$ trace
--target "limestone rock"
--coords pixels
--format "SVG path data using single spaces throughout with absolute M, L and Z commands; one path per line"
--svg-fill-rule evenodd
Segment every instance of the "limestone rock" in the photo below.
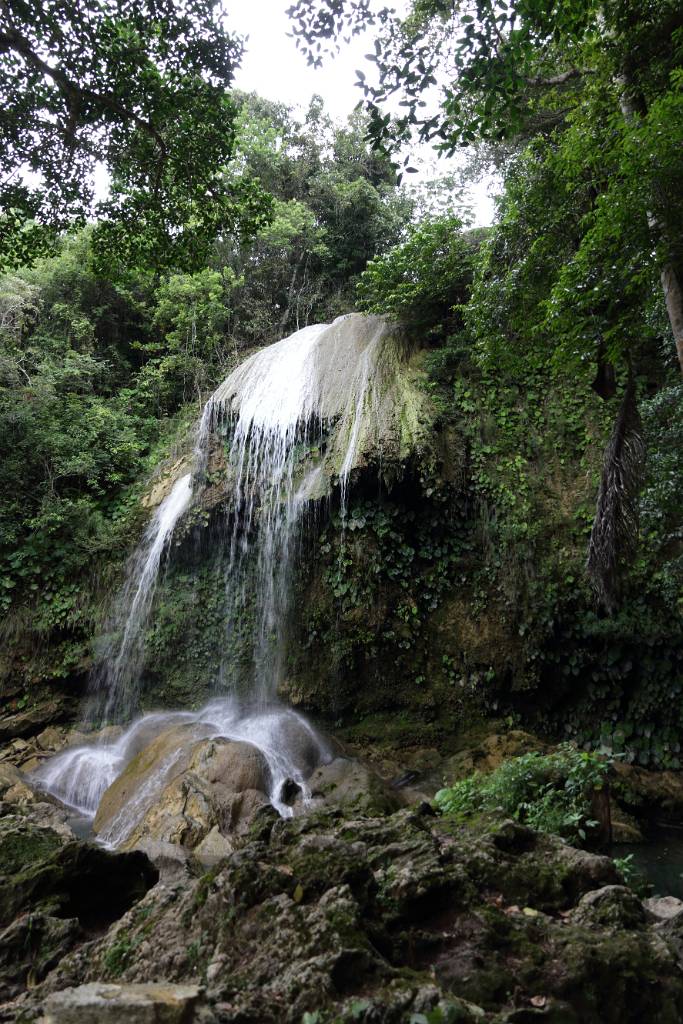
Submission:
M 73 840 L 75 835 L 70 823 L 72 816 L 70 810 L 49 799 L 42 800 L 40 792 L 35 792 L 31 803 L 22 803 L 18 805 L 24 821 L 40 828 L 47 828 L 55 832 L 65 841 Z M 7 793 L 6 800 L 11 795 Z
M 138 847 L 141 840 L 149 839 L 181 846 L 190 849 L 194 848 L 210 830 L 216 817 L 210 787 L 194 773 L 186 772 L 173 780 L 166 786 L 120 844 L 122 849 L 133 849 Z
M 212 786 L 219 786 L 231 793 L 241 793 L 248 790 L 265 792 L 269 787 L 269 769 L 264 756 L 258 748 L 248 742 L 224 739 L 216 739 L 197 744 L 193 749 L 188 769 L 195 772 Z
M 664 897 L 651 897 L 644 900 L 643 904 L 647 912 L 659 921 L 667 921 L 677 917 L 683 912 L 683 901 L 673 896 L 666 896 Z
M 61 748 L 64 744 L 66 735 L 65 730 L 54 726 L 49 726 L 36 737 L 36 744 L 41 750 L 46 751 L 53 752 Z
M 158 870 L 160 883 L 172 885 L 187 881 L 190 877 L 188 852 L 184 848 L 172 843 L 147 837 L 137 843 L 136 849 L 143 852 Z
M 51 994 L 45 1002 L 43 1024 L 190 1024 L 201 998 L 201 990 L 198 985 L 150 984 L 113 984 L 92 983 Z
M 621 808 L 612 797 L 610 793 L 610 812 L 612 836 L 612 840 L 616 843 L 633 843 L 635 844 L 644 842 L 644 837 L 636 819 Z
M 76 841 L 67 842 L 53 830 L 38 828 L 23 822 L 4 824 L 0 845 L 0 925 L 10 923 L 15 916 L 39 906 L 48 907 L 54 916 L 78 918 L 84 926 L 109 924 L 118 918 L 156 883 L 159 874 L 142 852 L 116 854 L 92 844 Z
M 218 826 L 214 826 L 194 850 L 194 856 L 200 863 L 208 867 L 212 866 L 232 853 L 234 848 L 233 844 L 224 836 L 218 831 Z
M 116 817 L 140 792 L 145 785 L 164 770 L 166 779 L 174 778 L 187 768 L 193 745 L 203 735 L 203 730 L 195 725 L 182 724 L 165 730 L 153 738 L 138 751 L 123 771 L 102 796 L 93 825 L 94 831 L 98 834 L 104 832 Z
M 577 907 L 573 912 L 573 920 L 591 922 L 604 927 L 630 929 L 643 929 L 647 922 L 647 915 L 643 904 L 631 890 L 621 885 L 606 885 L 599 889 L 590 891 L 582 896 Z
M 6 1000 L 19 994 L 27 983 L 34 984 L 42 980 L 45 976 L 75 945 L 82 936 L 78 921 L 72 918 L 63 920 L 41 912 L 21 915 L 0 932 L 0 999 Z
M 28 803 L 34 799 L 33 791 L 26 781 L 22 772 L 12 764 L 0 764 L 0 798 L 9 803 Z
M 594 853 L 576 848 L 555 838 L 551 837 L 554 842 L 557 865 L 563 867 L 565 872 L 563 882 L 565 888 L 572 898 L 576 898 L 583 893 L 599 887 L 618 884 L 620 880 L 616 866 L 611 857 Z
M 0 743 L 18 737 L 27 737 L 39 732 L 56 721 L 65 720 L 75 708 L 75 698 L 64 695 L 45 694 L 38 697 L 25 708 L 0 714 Z
M 247 829 L 254 816 L 263 806 L 270 806 L 266 793 L 251 789 L 236 793 L 217 783 L 211 783 L 194 771 L 187 771 L 169 783 L 122 844 L 121 849 L 135 849 L 148 839 L 182 846 L 189 850 L 195 850 L 213 830 L 233 834 L 241 834 Z
M 407 810 L 371 817 L 336 807 L 270 823 L 270 829 L 235 843 L 235 851 L 199 878 L 190 875 L 182 885 L 157 885 L 104 934 L 68 952 L 58 966 L 16 1006 L 31 1020 L 42 1005 L 51 1013 L 62 1005 L 62 990 L 111 982 L 116 996 L 159 981 L 182 985 L 206 978 L 206 1004 L 187 1011 L 223 1024 L 300 1024 L 307 1014 L 319 1014 L 320 1020 L 398 1022 L 431 1018 L 471 1024 L 485 1020 L 522 1024 L 538 1019 L 575 1024 L 640 1024 L 644 1021 L 673 1024 L 683 1018 L 683 977 L 677 963 L 681 929 L 678 917 L 653 927 L 633 894 L 610 877 L 605 858 L 576 856 L 560 840 L 503 824 L 494 835 Z M 81 1010 L 79 1017 L 52 1018 L 53 1024 L 88 1023 L 89 1001 L 68 996 L 65 1005 Z M 122 1024 L 137 1020 L 138 1004 L 124 1004 Z
M 548 750 L 548 745 L 535 736 L 522 730 L 511 730 L 503 733 L 487 735 L 476 741 L 463 737 L 461 742 L 467 745 L 447 761 L 443 769 L 444 776 L 452 781 L 467 777 L 477 771 L 485 773 L 492 771 L 508 759 L 536 751 L 543 753 Z
M 543 836 L 515 823 L 503 822 L 497 829 L 476 839 L 469 857 L 469 871 L 478 884 L 496 889 L 512 904 L 528 905 L 543 912 L 554 912 L 572 907 L 583 894 L 606 885 L 617 885 L 620 881 L 616 866 L 611 858 L 575 848 L 555 836 Z
M 176 844 L 192 850 L 215 828 L 224 833 L 243 832 L 258 809 L 268 802 L 266 794 L 270 784 L 269 769 L 264 756 L 253 744 L 221 738 L 201 739 L 203 726 L 185 724 L 164 730 L 142 749 L 103 795 L 94 823 L 95 831 L 125 849 L 133 849 L 148 841 Z
M 0 1002 L 18 994 L 25 985 L 38 983 L 74 945 L 83 940 L 85 927 L 102 929 L 126 912 L 157 880 L 158 874 L 142 853 L 118 855 L 66 836 L 52 828 L 37 824 L 25 815 L 6 814 L 0 821 Z M 40 812 L 40 804 L 30 807 L 30 815 Z
M 8 815 L 0 818 L 0 892 L 6 888 L 11 899 L 14 886 L 14 877 L 29 871 L 38 869 L 42 861 L 48 859 L 64 845 L 65 839 L 52 829 L 37 826 L 17 815 Z M 0 904 L 0 922 L 8 922 L 11 918 L 11 910 L 5 910 Z
M 683 772 L 667 771 L 649 771 L 634 765 L 617 762 L 613 767 L 615 778 L 612 789 L 618 803 L 637 818 L 677 822 L 683 821 Z
M 341 807 L 348 811 L 369 815 L 394 813 L 402 804 L 397 794 L 372 769 L 358 761 L 341 757 L 337 757 L 328 764 L 320 767 L 312 774 L 308 782 L 312 802 L 316 806 Z M 306 807 L 299 798 L 294 806 L 300 811 Z

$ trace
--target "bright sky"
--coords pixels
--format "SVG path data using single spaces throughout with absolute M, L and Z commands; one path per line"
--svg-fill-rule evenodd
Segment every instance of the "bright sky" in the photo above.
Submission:
M 354 37 L 333 59 L 325 61 L 322 68 L 315 69 L 309 66 L 288 35 L 290 24 L 285 12 L 293 0 L 224 0 L 230 28 L 249 38 L 242 65 L 235 78 L 236 87 L 245 91 L 254 91 L 267 98 L 306 109 L 312 95 L 317 93 L 323 97 L 327 111 L 337 119 L 344 120 L 363 96 L 355 85 L 357 69 L 365 64 L 364 55 L 371 47 L 367 36 Z M 490 182 L 483 181 L 472 189 L 470 198 L 477 224 L 491 224 L 494 203 L 488 193 Z M 420 160 L 410 159 L 421 171 L 412 177 L 427 180 L 435 174 L 448 173 L 449 163 L 444 160 L 433 163 L 434 154 L 426 146 Z

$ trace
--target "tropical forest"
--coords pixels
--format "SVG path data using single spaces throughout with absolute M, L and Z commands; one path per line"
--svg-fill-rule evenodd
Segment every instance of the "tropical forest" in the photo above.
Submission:
M 681 1024 L 683 1020 L 683 7 L 668 0 L 0 0 L 0 1024 Z

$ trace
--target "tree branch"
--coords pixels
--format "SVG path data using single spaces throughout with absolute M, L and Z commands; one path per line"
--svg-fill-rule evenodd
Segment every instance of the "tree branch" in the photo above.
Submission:
M 164 139 L 151 123 L 120 104 L 112 97 L 77 85 L 59 68 L 52 67 L 35 52 L 29 40 L 8 23 L 0 33 L 0 52 L 13 52 L 18 54 L 30 65 L 52 80 L 65 98 L 73 121 L 77 121 L 81 100 L 87 100 L 101 105 L 125 119 L 133 123 L 154 139 L 159 148 L 162 162 L 167 158 L 167 149 Z M 7 3 L 1 2 L 0 7 L 7 17 L 8 13 Z
M 541 76 L 530 78 L 528 77 L 523 79 L 528 86 L 550 88 L 562 85 L 571 80 L 584 77 L 595 72 L 591 69 L 585 69 L 573 68 L 556 76 L 546 78 Z

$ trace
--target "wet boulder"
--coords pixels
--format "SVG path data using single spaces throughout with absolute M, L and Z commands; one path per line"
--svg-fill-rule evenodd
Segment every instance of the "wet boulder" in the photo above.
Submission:
M 253 816 L 268 800 L 270 774 L 267 762 L 260 750 L 250 743 L 222 738 L 197 739 L 198 727 L 193 725 L 181 725 L 163 732 L 137 755 L 103 795 L 95 820 L 95 831 L 122 848 L 131 849 L 151 843 L 173 844 L 194 850 L 216 828 L 221 834 L 240 833 L 246 829 Z
M 337 757 L 329 763 L 316 769 L 308 781 L 311 802 L 314 807 L 341 808 L 348 812 L 364 815 L 391 814 L 401 807 L 401 799 L 372 768 L 358 761 L 343 757 Z M 298 798 L 294 805 L 299 811 L 307 809 L 303 799 Z
M 130 809 L 133 802 L 140 804 L 147 790 L 151 796 L 162 788 L 164 780 L 179 774 L 187 767 L 193 745 L 203 736 L 203 729 L 195 725 L 184 724 L 164 730 L 153 738 L 135 754 L 122 772 L 104 793 L 99 804 L 93 827 L 96 834 L 105 834 L 109 832 L 123 813 Z

